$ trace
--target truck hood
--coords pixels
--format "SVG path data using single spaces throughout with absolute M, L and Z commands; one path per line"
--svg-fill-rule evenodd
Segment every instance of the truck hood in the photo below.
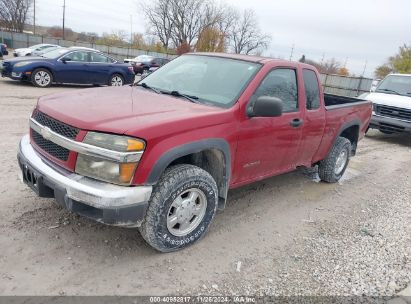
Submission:
M 228 111 L 215 107 L 191 103 L 187 100 L 153 92 L 140 87 L 122 86 L 124 87 L 113 87 L 86 89 L 50 95 L 40 98 L 38 102 L 38 110 L 58 120 L 81 129 L 142 137 L 149 132 L 152 137 L 162 125 L 160 136 L 165 136 L 169 132 L 175 133 L 190 128 L 197 128 L 215 124 L 219 124 L 230 121 L 227 115 L 219 115 Z M 179 123 L 184 121 L 190 121 L 190 123 Z
M 364 99 L 371 101 L 376 104 L 386 105 L 389 106 L 407 109 L 411 109 L 411 97 L 392 94 L 387 94 L 383 93 L 373 92 L 364 97 Z

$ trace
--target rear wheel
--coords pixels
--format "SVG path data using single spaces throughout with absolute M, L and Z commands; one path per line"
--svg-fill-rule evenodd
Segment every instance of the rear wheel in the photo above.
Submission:
M 198 167 L 191 165 L 177 165 L 166 170 L 158 183 L 154 188 L 149 204 L 147 213 L 140 228 L 141 235 L 148 243 L 157 250 L 163 252 L 168 252 L 178 250 L 186 247 L 196 242 L 204 236 L 216 212 L 218 199 L 217 196 L 218 191 L 216 183 L 209 173 Z
M 41 68 L 39 69 L 34 70 L 31 76 L 31 81 L 34 86 L 39 87 L 48 87 L 52 85 L 53 79 L 52 73 L 49 70 Z
M 110 78 L 109 82 L 109 86 L 123 86 L 124 82 L 124 81 L 123 77 L 119 74 L 113 74 Z
M 342 137 L 338 137 L 335 143 L 327 157 L 319 163 L 319 176 L 321 180 L 329 183 L 333 183 L 338 182 L 343 175 L 348 165 L 351 151 L 351 142 L 346 138 Z

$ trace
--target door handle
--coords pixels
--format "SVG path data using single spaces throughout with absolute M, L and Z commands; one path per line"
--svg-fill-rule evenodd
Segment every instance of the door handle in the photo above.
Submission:
M 303 120 L 301 119 L 295 118 L 297 119 L 293 119 L 290 123 L 291 126 L 295 128 L 296 128 L 300 127 L 303 123 Z

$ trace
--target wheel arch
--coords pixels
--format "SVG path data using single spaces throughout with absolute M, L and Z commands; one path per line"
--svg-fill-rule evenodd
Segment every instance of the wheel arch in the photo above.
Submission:
M 208 172 L 216 181 L 219 192 L 219 210 L 224 209 L 227 197 L 231 171 L 231 156 L 229 144 L 223 139 L 216 138 L 214 139 L 206 139 L 182 145 L 174 148 L 164 153 L 155 164 L 151 170 L 146 183 L 152 185 L 157 183 L 161 176 L 168 167 L 178 164 L 191 164 L 199 167 Z
M 351 151 L 351 155 L 355 155 L 356 154 L 358 139 L 359 141 L 360 126 L 360 122 L 359 120 L 355 120 L 345 124 L 341 127 L 339 131 L 335 140 L 339 137 L 343 137 L 348 139 L 351 143 L 352 148 Z
M 55 73 L 53 69 L 49 66 L 45 65 L 41 65 L 37 66 L 34 66 L 31 70 L 33 74 L 34 72 L 34 71 L 39 69 L 43 69 L 48 70 L 52 75 L 54 81 L 55 79 Z

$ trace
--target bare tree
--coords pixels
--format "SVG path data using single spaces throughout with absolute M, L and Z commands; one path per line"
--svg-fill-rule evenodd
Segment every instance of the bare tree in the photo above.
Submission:
M 149 33 L 157 37 L 160 41 L 165 49 L 169 49 L 172 33 L 172 29 L 174 25 L 174 21 L 172 17 L 172 12 L 171 8 L 172 4 L 170 0 L 156 0 L 158 1 L 147 3 L 142 3 L 141 7 L 149 25 Z
M 271 40 L 270 36 L 262 33 L 259 27 L 257 19 L 253 10 L 252 9 L 244 10 L 242 14 L 238 14 L 234 23 L 231 27 L 230 32 L 230 38 L 234 52 L 238 54 L 251 54 L 260 53 L 264 50 L 268 48 Z
M 320 69 L 321 73 L 330 74 L 338 74 L 339 68 L 340 70 L 341 65 L 335 58 L 331 58 L 321 65 Z
M 185 42 L 191 46 L 195 43 L 203 29 L 211 26 L 215 24 L 219 17 L 219 13 L 214 3 L 206 0 L 172 0 L 173 4 L 172 6 L 173 26 L 172 30 L 173 34 L 172 37 L 174 45 L 179 45 Z
M 158 38 L 163 45 L 164 48 L 177 47 L 184 43 L 186 43 L 193 48 L 200 34 L 204 29 L 219 23 L 223 24 L 222 6 L 218 7 L 210 0 L 155 0 L 141 5 L 142 11 L 148 23 L 149 28 L 148 32 Z
M 28 19 L 28 13 L 32 3 L 32 0 L 0 0 L 0 25 L 5 28 L 11 31 L 23 32 L 25 24 Z

